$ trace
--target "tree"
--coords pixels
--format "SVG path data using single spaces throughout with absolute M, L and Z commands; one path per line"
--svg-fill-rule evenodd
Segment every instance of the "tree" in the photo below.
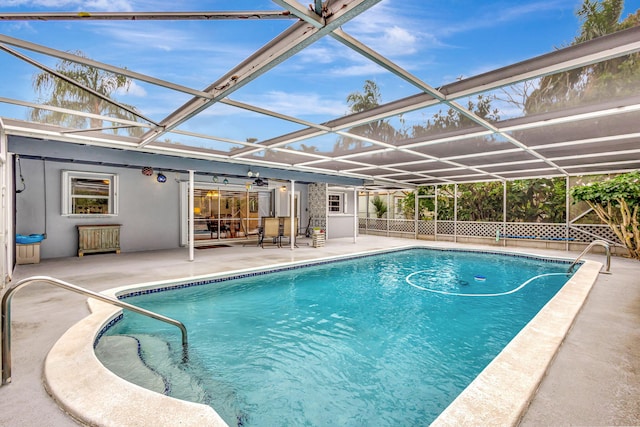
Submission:
M 437 203 L 436 212 L 438 220 L 445 221 L 453 221 L 456 215 L 455 208 L 455 184 L 445 184 L 437 187 L 436 197 Z
M 347 101 L 351 113 L 363 112 L 379 106 L 381 99 L 380 90 L 375 82 L 367 79 L 363 86 L 363 92 L 352 92 L 347 97 Z
M 347 97 L 347 101 L 350 113 L 356 113 L 370 110 L 380 105 L 381 99 L 380 91 L 376 83 L 371 80 L 366 80 L 363 87 L 363 92 L 356 92 L 350 93 Z M 357 126 L 350 129 L 350 132 L 357 135 L 383 142 L 392 142 L 397 133 L 393 126 L 386 120 L 379 120 Z M 348 151 L 355 149 L 359 149 L 363 147 L 363 142 L 361 139 L 346 137 L 340 137 L 334 147 L 334 152 Z
M 457 218 L 461 221 L 492 221 L 494 222 L 503 220 L 503 183 L 499 181 L 485 182 L 465 184 L 458 185 L 458 209 Z
M 537 223 L 541 222 L 560 223 L 565 223 L 566 207 L 566 195 L 565 182 L 564 178 L 536 178 L 511 181 L 507 183 L 507 210 L 509 215 L 506 221 L 515 222 L 532 222 Z
M 570 192 L 574 202 L 584 201 L 595 211 L 599 218 L 611 228 L 628 250 L 629 254 L 632 258 L 640 260 L 640 170 L 619 175 L 609 180 L 598 182 L 593 182 L 585 185 L 573 187 Z
M 436 132 L 453 131 L 468 128 L 477 124 L 474 121 L 454 108 L 449 108 L 446 113 L 440 110 L 430 119 L 423 125 L 414 125 L 411 132 L 413 137 L 418 137 L 427 135 Z M 472 112 L 479 117 L 490 122 L 496 122 L 500 120 L 498 110 L 492 107 L 491 103 L 494 98 L 484 95 L 478 95 L 475 102 L 471 99 L 468 100 L 466 109 Z
M 44 71 L 33 76 L 33 87 L 43 100 L 39 101 L 46 105 L 122 119 L 130 121 L 137 121 L 136 115 L 112 103 L 98 97 L 85 90 L 46 71 Z M 56 66 L 56 71 L 62 75 L 110 99 L 115 92 L 119 90 L 127 91 L 130 87 L 132 81 L 125 76 L 105 71 L 86 65 L 77 63 L 67 60 L 61 60 Z M 30 120 L 76 128 L 86 128 L 87 122 L 85 117 L 57 111 L 35 108 L 30 115 Z M 105 127 L 102 120 L 95 118 L 91 118 L 89 124 L 90 128 L 100 128 Z M 138 136 L 142 135 L 142 127 L 126 128 L 129 135 Z M 85 53 L 79 52 L 73 52 L 77 56 L 86 58 Z M 134 111 L 134 107 L 123 104 L 121 104 Z M 114 133 L 118 133 L 118 129 L 113 129 Z
M 539 87 L 530 94 L 525 103 L 525 114 L 540 113 L 618 96 L 622 96 L 635 94 L 640 86 L 640 54 L 635 53 L 571 70 L 546 76 L 540 79 Z M 577 14 L 582 22 L 580 32 L 570 45 L 574 45 L 628 28 L 639 25 L 640 21 L 640 9 L 620 23 L 624 0 L 585 0 Z
M 410 191 L 404 192 L 405 195 L 400 202 L 403 213 L 406 219 L 415 219 L 415 201 L 416 193 L 420 196 L 429 196 L 434 194 L 434 187 L 428 187 L 420 186 L 422 187 L 417 187 L 415 191 Z M 418 220 L 432 220 L 435 210 L 434 199 L 433 197 L 425 198 L 418 198 Z

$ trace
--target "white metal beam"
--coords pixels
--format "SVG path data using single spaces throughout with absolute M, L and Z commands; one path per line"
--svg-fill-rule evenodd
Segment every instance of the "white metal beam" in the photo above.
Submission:
M 102 100 L 118 107 L 127 112 L 148 122 L 149 123 L 156 124 L 154 121 L 146 117 L 132 108 L 119 103 L 105 95 L 74 80 L 69 77 L 38 62 L 0 43 L 0 50 L 3 50 L 20 59 L 46 72 L 51 74 L 64 81 L 81 89 Z
M 178 21 L 183 20 L 247 20 L 254 19 L 258 20 L 273 19 L 296 19 L 287 11 L 207 11 L 167 12 L 95 12 L 81 11 L 79 12 L 49 12 L 7 13 L 3 12 L 0 16 L 0 22 L 5 21 L 63 21 L 67 20 L 76 21 L 86 21 L 99 20 L 104 21 L 125 20 L 140 21 L 151 20 L 155 21 L 162 20 Z
M 40 109 L 59 112 L 66 114 L 89 118 L 116 123 L 147 128 L 151 127 L 149 124 L 141 122 L 137 122 L 124 119 L 90 113 L 82 112 L 49 105 L 29 102 L 4 97 L 0 97 L 0 103 L 6 103 L 25 107 L 29 108 Z
M 87 58 L 54 49 L 33 43 L 0 34 L 0 43 L 3 43 L 49 56 L 99 69 L 116 74 L 121 75 L 137 80 L 158 86 L 204 98 L 212 98 L 212 95 L 209 93 L 159 79 L 124 68 L 114 66 Z

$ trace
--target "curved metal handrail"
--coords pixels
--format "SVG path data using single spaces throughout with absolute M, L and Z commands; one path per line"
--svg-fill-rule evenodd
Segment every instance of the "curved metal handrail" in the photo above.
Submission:
M 610 247 L 609 243 L 603 240 L 594 240 L 582 251 L 570 266 L 566 273 L 571 273 L 573 268 L 583 256 L 591 250 L 594 246 L 599 245 L 605 247 L 606 257 L 606 268 L 605 273 L 610 275 L 611 255 Z
M 150 311 L 121 301 L 115 298 L 105 295 L 47 276 L 34 276 L 18 281 L 15 286 L 7 290 L 2 299 L 1 306 L 2 355 L 2 386 L 11 382 L 11 301 L 14 294 L 23 287 L 35 282 L 43 282 L 87 296 L 152 318 L 158 320 L 171 324 L 179 328 L 182 334 L 183 356 L 186 357 L 187 345 L 187 330 L 183 323 L 165 316 Z

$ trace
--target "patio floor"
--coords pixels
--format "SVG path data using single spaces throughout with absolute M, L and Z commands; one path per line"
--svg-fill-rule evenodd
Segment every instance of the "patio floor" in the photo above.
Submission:
M 640 394 L 640 282 L 640 262 L 614 256 L 610 275 L 600 275 L 589 296 L 522 421 L 521 426 L 558 425 L 640 425 L 640 409 L 637 398 Z M 355 244 L 349 239 L 330 239 L 323 249 L 304 245 L 292 251 L 287 248 L 263 248 L 240 245 L 196 250 L 194 262 L 188 261 L 188 251 L 184 249 L 115 254 L 99 254 L 90 256 L 44 260 L 38 264 L 16 266 L 14 282 L 26 277 L 41 275 L 51 276 L 97 291 L 130 284 L 203 275 L 213 273 L 416 244 L 428 246 L 468 248 L 472 246 L 442 242 L 427 242 L 371 236 L 360 236 Z M 12 384 L 0 388 L 0 425 L 25 427 L 46 425 L 56 427 L 77 425 L 75 421 L 61 411 L 42 386 L 43 361 L 51 347 L 66 330 L 89 313 L 84 297 L 39 282 L 16 293 L 12 306 Z M 574 258 L 578 253 L 518 248 L 508 248 L 513 252 L 524 252 Z M 604 255 L 593 254 L 585 257 L 603 263 Z

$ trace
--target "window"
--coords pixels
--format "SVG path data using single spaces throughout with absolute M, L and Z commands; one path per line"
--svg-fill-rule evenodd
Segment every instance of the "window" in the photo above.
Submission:
M 86 172 L 68 171 L 63 171 L 62 178 L 63 196 L 62 207 L 62 215 L 118 215 L 117 193 L 118 177 L 116 174 L 106 174 Z
M 328 195 L 328 209 L 329 213 L 342 213 L 344 208 L 344 195 L 340 193 L 334 193 Z

